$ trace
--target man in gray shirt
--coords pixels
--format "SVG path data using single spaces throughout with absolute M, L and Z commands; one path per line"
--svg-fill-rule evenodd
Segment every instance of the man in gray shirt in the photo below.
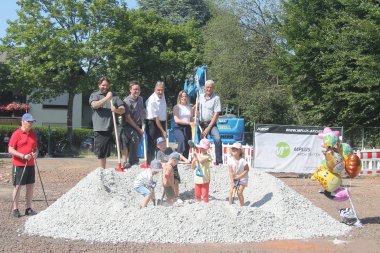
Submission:
M 110 90 L 110 80 L 106 77 L 101 77 L 98 83 L 99 90 L 94 92 L 90 96 L 89 101 L 90 105 L 93 110 L 92 120 L 93 122 L 93 128 L 95 139 L 95 150 L 98 157 L 100 167 L 105 168 L 106 166 L 106 158 L 110 156 L 111 148 L 114 142 L 113 139 L 117 137 L 114 136 L 114 130 L 112 116 L 112 112 L 116 113 L 120 115 L 124 113 L 125 109 L 123 101 L 117 96 L 114 96 Z
M 123 102 L 125 103 L 126 111 L 124 120 L 128 124 L 124 125 L 129 155 L 129 162 L 122 167 L 129 167 L 139 163 L 138 153 L 138 149 L 140 141 L 140 137 L 143 136 L 144 132 L 142 128 L 142 125 L 145 118 L 145 110 L 143 102 L 143 99 L 140 95 L 140 86 L 138 81 L 130 81 L 129 87 L 130 95 L 124 98 Z
M 206 138 L 209 133 L 213 139 L 215 147 L 215 156 L 217 164 L 223 164 L 222 149 L 222 144 L 220 134 L 216 124 L 221 110 L 221 104 L 220 97 L 214 93 L 214 80 L 207 80 L 204 87 L 205 93 L 199 96 L 199 124 L 202 130 L 200 134 L 199 138 Z

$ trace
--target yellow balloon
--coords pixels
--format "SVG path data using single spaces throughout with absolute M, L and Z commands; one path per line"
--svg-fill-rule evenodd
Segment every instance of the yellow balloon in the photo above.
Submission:
M 315 172 L 312 177 L 312 178 L 316 178 L 321 184 L 324 189 L 329 192 L 333 192 L 339 188 L 342 182 L 341 177 L 338 175 L 331 172 L 321 164 L 319 165 L 318 165 Z

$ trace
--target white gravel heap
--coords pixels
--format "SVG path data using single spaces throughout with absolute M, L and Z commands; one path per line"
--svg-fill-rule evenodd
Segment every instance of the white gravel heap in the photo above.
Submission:
M 229 206 L 227 201 L 228 191 L 228 175 L 226 167 L 214 167 L 211 172 L 210 197 L 209 203 L 198 203 L 193 200 L 193 173 L 181 164 L 179 169 L 182 182 L 180 188 L 182 203 L 175 203 L 172 207 L 154 206 L 151 202 L 146 209 L 138 209 L 143 197 L 132 189 L 133 181 L 141 169 L 135 167 L 124 173 L 118 172 L 113 169 L 96 169 L 44 211 L 28 219 L 25 224 L 25 233 L 35 235 L 57 238 L 105 242 L 170 243 L 230 243 L 255 242 L 278 239 L 303 239 L 321 236 L 337 236 L 345 234 L 350 228 L 331 217 L 321 209 L 313 205 L 310 201 L 291 189 L 280 180 L 266 173 L 251 170 L 249 184 L 244 193 L 246 202 L 244 207 L 239 207 L 237 199 L 234 205 Z M 156 199 L 160 198 L 162 193 L 161 174 L 157 174 Z

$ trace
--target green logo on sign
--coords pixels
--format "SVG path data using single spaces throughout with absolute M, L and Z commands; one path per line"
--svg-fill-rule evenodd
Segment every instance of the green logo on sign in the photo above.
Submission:
M 276 155 L 280 158 L 286 158 L 290 153 L 290 146 L 285 142 L 279 142 L 276 146 Z

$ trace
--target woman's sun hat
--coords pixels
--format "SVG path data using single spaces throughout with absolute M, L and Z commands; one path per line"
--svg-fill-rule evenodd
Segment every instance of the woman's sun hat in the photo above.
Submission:
M 242 149 L 242 144 L 240 142 L 236 142 L 232 144 L 232 148 L 241 149 Z
M 205 138 L 201 140 L 197 146 L 196 144 L 196 147 L 205 149 L 209 149 L 210 147 L 210 141 L 207 139 Z

